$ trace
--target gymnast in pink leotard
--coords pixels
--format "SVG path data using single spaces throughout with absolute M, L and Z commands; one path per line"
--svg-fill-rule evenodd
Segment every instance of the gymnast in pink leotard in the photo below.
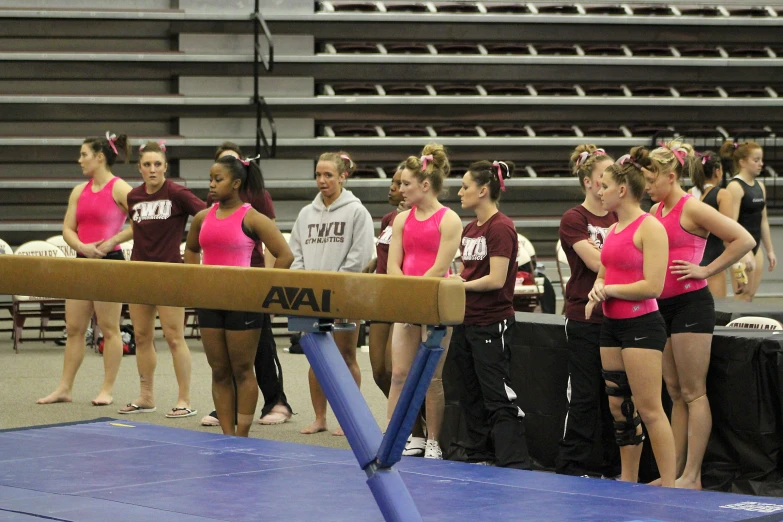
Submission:
M 615 437 L 620 449 L 623 481 L 636 482 L 644 437 L 641 422 L 646 426 L 660 473 L 662 486 L 675 487 L 674 441 L 671 427 L 661 404 L 662 353 L 666 340 L 666 330 L 656 300 L 663 289 L 668 257 L 667 235 L 661 223 L 641 209 L 640 202 L 645 190 L 644 172 L 650 165 L 647 149 L 636 147 L 603 172 L 599 194 L 604 209 L 617 214 L 619 221 L 608 230 L 601 253 L 601 266 L 586 307 L 588 320 L 594 306 L 602 303 L 604 316 L 600 338 L 602 368 L 611 410 L 614 419 Z
M 458 249 L 462 230 L 461 220 L 455 212 L 442 205 L 438 200 L 442 185 L 450 170 L 450 165 L 444 149 L 441 145 L 431 143 L 424 147 L 420 157 L 411 156 L 405 161 L 401 191 L 410 210 L 402 212 L 394 219 L 387 269 L 389 275 L 445 277 L 449 274 L 449 267 Z M 418 325 L 395 323 L 392 335 L 392 378 L 387 412 L 390 419 L 422 338 L 422 327 Z M 442 453 L 437 443 L 445 405 L 441 375 L 446 356 L 444 352 L 426 396 L 427 436 L 424 458 L 442 458 Z M 450 333 L 442 341 L 443 346 L 448 348 Z

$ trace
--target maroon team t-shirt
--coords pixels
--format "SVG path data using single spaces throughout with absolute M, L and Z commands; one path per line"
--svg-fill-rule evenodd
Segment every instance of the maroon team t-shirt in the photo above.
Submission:
M 588 301 L 588 294 L 592 290 L 597 274 L 590 269 L 573 249 L 573 245 L 581 241 L 590 239 L 602 249 L 608 229 L 617 221 L 616 213 L 611 212 L 604 216 L 596 216 L 579 204 L 565 213 L 561 220 L 559 234 L 561 245 L 567 258 L 571 273 L 566 288 L 566 306 L 565 315 L 567 319 L 581 322 L 600 323 L 603 319 L 602 307 L 596 305 L 589 321 L 585 320 L 585 307 Z
M 510 259 L 504 286 L 497 290 L 482 292 L 466 291 L 466 300 L 464 326 L 489 326 L 514 316 L 513 298 L 517 269 L 517 258 L 518 242 L 516 229 L 512 221 L 499 211 L 479 227 L 476 220 L 468 224 L 463 231 L 461 244 L 462 258 L 464 268 L 460 275 L 466 281 L 476 280 L 490 274 L 490 257 L 504 257 Z
M 398 210 L 394 210 L 383 217 L 380 226 L 381 232 L 376 243 L 376 255 L 377 259 L 376 274 L 387 274 L 387 265 L 390 242 L 391 242 L 393 222 L 395 218 L 398 214 Z
M 256 194 L 252 195 L 245 192 L 240 192 L 240 199 L 245 203 L 249 203 L 253 209 L 273 220 L 276 218 L 273 202 L 271 196 L 266 189 L 260 194 Z M 256 248 L 253 251 L 251 259 L 251 267 L 264 268 L 264 257 L 262 252 L 263 244 L 259 241 Z M 207 202 L 207 206 L 212 206 L 213 202 L 211 196 L 208 195 Z
M 185 187 L 169 180 L 165 180 L 161 188 L 155 194 L 147 194 L 144 184 L 131 190 L 127 196 L 129 215 L 134 236 L 134 244 L 131 257 L 132 261 L 144 261 L 181 263 L 180 245 L 183 239 L 185 227 L 189 216 L 194 215 L 206 207 L 205 203 Z

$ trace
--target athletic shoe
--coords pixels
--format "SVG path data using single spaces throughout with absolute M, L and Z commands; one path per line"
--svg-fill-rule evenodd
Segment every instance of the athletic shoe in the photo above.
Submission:
M 439 446 L 438 441 L 434 440 L 427 440 L 425 449 L 424 458 L 442 460 L 442 452 Z
M 425 450 L 426 440 L 422 437 L 417 437 L 409 436 L 404 450 L 402 454 L 404 456 L 420 457 L 424 456 Z
M 216 411 L 212 411 L 211 413 L 205 416 L 201 420 L 201 426 L 219 426 L 219 422 Z

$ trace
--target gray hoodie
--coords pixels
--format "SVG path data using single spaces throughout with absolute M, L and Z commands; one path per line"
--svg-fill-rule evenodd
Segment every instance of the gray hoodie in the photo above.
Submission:
M 289 244 L 295 259 L 290 269 L 352 272 L 361 272 L 374 255 L 374 228 L 371 216 L 359 199 L 348 190 L 343 189 L 339 197 L 327 208 L 324 204 L 320 191 L 312 202 L 301 210 L 293 227 Z

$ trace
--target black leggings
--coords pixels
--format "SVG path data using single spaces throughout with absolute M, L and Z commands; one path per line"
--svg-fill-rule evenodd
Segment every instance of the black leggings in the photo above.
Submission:
M 271 325 L 271 317 L 265 313 L 254 364 L 258 385 L 264 397 L 264 405 L 261 416 L 268 414 L 276 404 L 281 403 L 287 407 L 292 412 L 283 388 L 283 373 L 277 353 L 276 344 Z

